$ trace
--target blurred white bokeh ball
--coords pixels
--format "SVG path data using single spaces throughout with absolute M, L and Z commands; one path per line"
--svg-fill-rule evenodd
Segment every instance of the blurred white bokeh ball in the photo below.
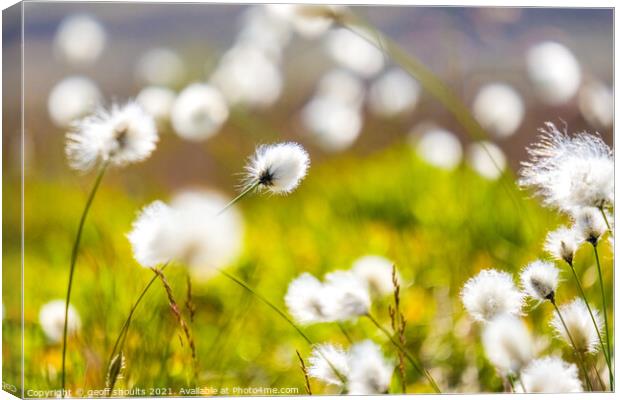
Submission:
M 473 103 L 473 114 L 483 128 L 496 136 L 501 138 L 513 135 L 521 125 L 525 112 L 525 107 L 520 95 L 514 88 L 506 84 L 497 82 L 485 85 L 478 92 Z
M 70 126 L 72 122 L 85 116 L 91 112 L 99 105 L 102 100 L 102 95 L 97 85 L 91 79 L 81 76 L 72 76 L 64 79 L 56 84 L 50 92 L 48 99 L 48 111 L 53 123 L 59 127 L 65 128 Z
M 470 144 L 468 149 L 467 160 L 472 169 L 485 179 L 492 180 L 498 179 L 502 174 L 506 167 L 507 160 L 503 151 L 496 145 L 487 141 L 482 141 Z
M 194 83 L 185 88 L 177 97 L 174 103 L 171 113 L 171 121 L 174 131 L 181 137 L 188 140 L 197 141 L 205 140 L 216 134 L 227 119 L 229 114 L 228 107 L 223 97 L 218 90 L 207 84 Z
M 176 98 L 175 92 L 168 88 L 157 86 L 147 86 L 142 89 L 137 96 L 136 100 L 141 107 L 156 120 L 156 122 L 160 125 L 170 119 L 170 114 Z
M 538 44 L 529 49 L 527 53 L 527 71 L 537 93 L 542 101 L 550 105 L 560 105 L 565 103 L 573 98 L 577 92 L 581 82 L 581 70 L 578 61 L 571 51 L 565 46 L 559 43 L 550 41 L 546 41 Z
M 612 89 L 599 81 L 592 81 L 583 85 L 579 92 L 578 98 L 578 102 L 581 113 L 588 123 L 597 128 L 609 128 L 613 124 L 614 116 L 614 101 Z
M 418 155 L 429 164 L 442 169 L 451 170 L 457 167 L 461 162 L 463 153 L 462 146 L 458 138 L 451 132 L 445 129 L 426 123 L 422 123 L 411 130 L 409 141 L 415 147 Z
M 403 70 L 399 68 L 392 68 L 375 80 L 369 91 L 369 103 L 370 111 L 377 115 L 387 117 L 391 117 L 412 111 L 416 107 L 421 90 L 419 83 Z
M 135 72 L 137 79 L 142 83 L 149 85 L 153 85 L 174 87 L 182 82 L 186 74 L 186 69 L 183 60 L 177 53 L 172 50 L 167 48 L 160 47 L 151 49 L 142 54 L 138 60 Z
M 54 40 L 54 50 L 57 57 L 74 66 L 84 66 L 92 64 L 99 58 L 105 48 L 106 38 L 106 34 L 104 28 L 101 23 L 89 15 L 83 14 L 76 14 L 63 19 L 56 33 Z

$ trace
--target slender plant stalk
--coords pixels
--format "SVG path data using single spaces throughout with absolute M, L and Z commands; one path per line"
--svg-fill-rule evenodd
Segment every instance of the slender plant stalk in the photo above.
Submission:
M 598 207 L 602 215 L 605 222 L 607 228 L 609 232 L 612 232 L 611 227 L 605 212 L 603 207 L 601 206 L 599 207 Z
M 243 198 L 248 194 L 254 190 L 260 185 L 260 184 L 259 180 L 248 187 L 232 200 L 221 210 L 217 213 L 217 215 L 221 215 L 223 213 Z
M 342 322 L 339 321 L 337 324 L 341 332 L 346 339 L 349 344 L 352 344 L 353 342 L 350 336 Z
M 294 328 L 297 332 L 310 346 L 314 346 L 314 342 L 303 332 L 299 326 L 294 322 L 281 310 L 270 301 L 262 295 L 254 290 L 241 280 L 222 269 L 218 270 L 226 277 L 239 285 L 248 291 L 273 310 Z M 346 383 L 346 379 L 335 367 L 328 358 L 324 356 L 318 347 L 314 347 L 325 360 L 344 385 Z
M 297 349 L 296 353 L 300 362 L 300 367 L 305 379 L 305 389 L 308 395 L 312 395 L 311 385 L 310 384 L 309 377 L 305 363 L 301 355 Z
M 599 283 L 601 292 L 602 304 L 605 327 L 605 336 L 610 360 L 612 352 L 610 343 L 608 322 L 607 315 L 606 297 L 605 294 L 604 285 L 598 251 L 596 243 L 592 243 L 596 261 Z M 613 391 L 613 375 L 611 367 L 611 363 L 609 363 L 608 368 L 609 369 L 610 385 L 611 390 Z
M 579 364 L 582 370 L 583 375 L 589 389 L 592 390 L 592 385 L 586 368 L 585 361 L 582 357 L 582 354 L 578 350 L 573 339 L 571 334 L 555 301 L 552 297 L 550 301 L 554 307 L 557 314 L 566 332 L 573 349 L 575 352 L 579 361 Z
M 523 393 L 527 393 L 527 391 L 523 382 L 522 377 L 520 372 L 519 371 L 517 378 L 521 387 L 521 388 L 523 391 Z
M 396 340 L 394 339 L 392 334 L 386 329 L 369 313 L 365 314 L 365 315 L 378 329 L 382 331 L 385 335 L 397 349 L 401 351 L 409 361 L 420 374 L 423 374 L 433 389 L 437 393 L 441 393 L 441 391 L 433 378 L 427 370 L 423 368 L 419 362 Z
M 610 372 L 610 386 L 613 387 L 613 376 L 611 372 L 611 364 L 610 357 L 609 352 L 608 354 L 609 349 L 606 350 L 605 342 L 603 340 L 598 326 L 595 319 L 584 290 L 577 274 L 572 263 L 567 263 L 571 270 L 581 296 L 586 306 L 592 321 L 595 327 L 602 351 L 604 355 L 606 363 Z
M 61 374 L 62 397 L 65 397 L 66 381 L 66 356 L 68 325 L 68 312 L 70 301 L 74 273 L 80 244 L 84 225 L 89 211 L 108 165 L 105 161 L 101 166 L 92 188 L 90 192 L 79 222 L 78 228 L 74 242 L 71 255 L 69 274 L 69 278 L 66 297 L 64 318 L 63 333 L 62 361 Z

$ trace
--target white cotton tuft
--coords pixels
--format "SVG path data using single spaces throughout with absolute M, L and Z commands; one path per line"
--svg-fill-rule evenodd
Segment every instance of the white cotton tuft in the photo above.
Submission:
M 527 393 L 556 393 L 583 392 L 583 388 L 579 376 L 577 367 L 573 364 L 567 363 L 558 357 L 546 357 L 534 360 L 521 372 L 521 381 Z M 523 392 L 521 385 L 515 385 L 518 392 Z
M 513 87 L 503 83 L 492 83 L 486 85 L 481 88 L 474 99 L 473 108 L 473 114 L 483 128 L 500 138 L 508 137 L 514 134 L 521 124 L 525 113 L 525 108 L 520 95 Z
M 135 74 L 139 81 L 148 85 L 162 86 L 167 87 L 173 87 L 181 83 L 185 77 L 186 73 L 185 65 L 179 54 L 168 48 L 153 48 L 141 55 L 136 66 Z
M 504 314 L 520 315 L 523 304 L 523 296 L 516 287 L 511 276 L 507 272 L 502 272 L 492 269 L 483 270 L 477 275 L 469 279 L 464 286 L 461 292 L 461 298 L 464 306 L 468 312 L 476 321 L 487 322 L 499 315 Z
M 349 351 L 348 357 L 349 367 L 349 372 L 347 376 L 348 385 L 348 394 L 353 395 L 386 394 L 390 384 L 394 369 L 393 363 L 385 358 L 379 346 L 370 340 L 365 341 L 354 344 Z
M 369 290 L 365 282 L 353 273 L 349 271 L 335 271 L 326 275 L 324 279 L 323 295 L 325 296 L 325 307 L 326 313 L 332 321 L 344 321 L 353 319 L 368 313 L 371 302 Z
M 365 282 L 372 293 L 381 296 L 385 296 L 394 292 L 394 287 L 392 279 L 393 262 L 384 257 L 376 255 L 366 255 L 354 261 L 354 262 L 350 271 Z
M 496 145 L 490 142 L 484 141 L 471 144 L 468 149 L 467 160 L 471 167 L 482 177 L 489 180 L 496 180 L 502 175 L 506 167 L 507 160 L 503 151 Z
M 574 255 L 580 243 L 581 239 L 577 237 L 577 233 L 574 228 L 569 228 L 564 226 L 553 231 L 549 232 L 546 238 L 544 248 L 547 252 L 557 260 L 562 260 L 572 265 Z
M 559 43 L 550 41 L 546 41 L 538 44 L 528 50 L 526 58 L 528 75 L 533 84 L 536 91 L 540 98 L 547 104 L 557 106 L 565 103 L 574 97 L 578 90 L 581 82 L 581 70 L 578 61 L 570 50 L 565 46 Z
M 133 223 L 131 232 L 126 235 L 132 247 L 134 257 L 139 264 L 144 267 L 155 267 L 170 261 L 168 254 L 164 254 L 157 246 L 157 242 L 162 234 L 160 229 L 168 223 L 166 219 L 171 218 L 172 211 L 170 207 L 161 201 L 155 201 L 142 209 L 136 219 Z
M 285 302 L 289 312 L 298 323 L 305 325 L 328 321 L 329 319 L 326 313 L 325 306 L 326 299 L 323 295 L 323 284 L 319 280 L 309 273 L 303 273 L 289 284 L 287 292 L 285 296 Z
M 531 160 L 522 163 L 521 176 L 519 183 L 521 187 L 535 189 L 537 195 L 541 197 L 545 205 L 556 208 L 569 213 L 576 208 L 587 207 L 600 207 L 614 204 L 614 165 L 613 152 L 605 142 L 597 135 L 593 135 L 585 132 L 576 134 L 571 137 L 565 132 L 560 132 L 553 123 L 547 121 L 545 129 L 540 129 L 541 135 L 539 141 L 527 149 Z
M 554 329 L 557 335 L 563 339 L 572 348 L 571 337 L 577 351 L 595 353 L 598 351 L 600 342 L 598 337 L 597 328 L 603 325 L 597 309 L 591 308 L 592 316 L 590 316 L 588 309 L 583 300 L 579 299 L 575 299 L 571 303 L 561 306 L 559 309 L 568 330 L 570 338 L 558 314 L 556 312 L 551 321 L 551 325 Z M 593 316 L 595 323 L 591 320 Z
M 600 238 L 607 230 L 607 226 L 600 210 L 592 207 L 584 207 L 573 212 L 574 228 L 581 240 L 587 241 L 593 244 L 597 244 Z
M 537 260 L 525 266 L 520 275 L 521 284 L 523 289 L 528 296 L 539 301 L 552 300 L 558 285 L 559 271 L 554 265 L 555 264 L 545 261 Z
M 70 127 L 73 122 L 84 117 L 93 111 L 102 102 L 102 95 L 98 87 L 91 79 L 80 76 L 72 76 L 64 79 L 56 84 L 50 92 L 47 105 L 49 114 L 52 121 L 56 126 L 65 128 Z
M 341 387 L 346 384 L 346 378 L 349 373 L 349 366 L 347 353 L 339 346 L 328 344 L 319 344 L 314 346 L 309 360 L 308 375 L 313 378 L 318 379 L 328 384 L 335 385 Z
M 245 187 L 250 187 L 256 185 L 261 189 L 265 189 L 275 194 L 287 194 L 296 189 L 302 179 L 306 176 L 310 163 L 309 155 L 301 145 L 293 142 L 285 142 L 269 145 L 262 145 L 258 147 L 246 166 Z
M 99 162 L 108 162 L 112 165 L 120 167 L 146 160 L 155 149 L 159 139 L 154 119 L 148 114 L 135 102 L 129 102 L 123 106 L 113 105 L 110 110 L 98 109 L 96 113 L 75 123 L 72 130 L 66 136 L 66 144 L 65 151 L 71 167 L 76 170 L 87 171 L 91 169 Z
M 50 342 L 55 343 L 60 343 L 63 338 L 65 315 L 65 308 L 66 302 L 63 300 L 55 300 L 49 302 L 42 306 L 39 313 L 39 322 L 43 331 Z M 81 321 L 79 315 L 74 307 L 69 303 L 68 314 L 68 322 L 67 327 L 68 335 L 72 335 L 79 331 L 81 325 Z
M 274 17 L 288 22 L 297 34 L 307 39 L 315 39 L 326 33 L 333 23 L 335 19 L 340 17 L 347 10 L 345 6 L 340 5 L 314 4 L 266 4 L 265 6 L 268 13 Z
M 229 114 L 228 107 L 224 99 L 218 90 L 206 84 L 194 83 L 182 90 L 177 97 L 174 103 L 171 113 L 171 122 L 175 132 L 182 138 L 193 141 L 200 141 L 205 140 L 215 135 L 228 118 Z
M 54 40 L 54 49 L 56 56 L 74 66 L 80 67 L 93 64 L 101 55 L 104 49 L 106 41 L 106 33 L 101 23 L 90 15 L 82 14 L 75 14 L 67 17 L 63 19 L 56 33 Z
M 517 374 L 523 367 L 529 363 L 533 356 L 533 343 L 530 333 L 523 322 L 518 318 L 508 314 L 504 314 L 496 317 L 485 326 L 482 339 L 486 356 L 502 375 Z

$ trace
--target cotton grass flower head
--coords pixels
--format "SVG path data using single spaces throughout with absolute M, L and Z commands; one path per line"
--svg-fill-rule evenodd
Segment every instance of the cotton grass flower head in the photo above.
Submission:
M 469 279 L 465 284 L 461 292 L 461 299 L 465 308 L 468 312 L 476 321 L 487 322 L 499 315 L 503 314 L 520 315 L 523 304 L 523 296 L 520 291 L 516 287 L 510 274 L 492 269 L 483 270 L 477 275 Z
M 195 141 L 203 141 L 215 135 L 228 118 L 229 114 L 228 106 L 220 92 L 212 86 L 206 84 L 194 83 L 182 90 L 177 97 L 172 108 L 171 115 L 171 122 L 175 132 L 184 139 Z
M 579 376 L 578 369 L 574 364 L 570 364 L 555 356 L 533 360 L 521 373 L 520 379 L 527 393 L 558 393 L 583 392 L 583 388 Z M 517 384 L 515 389 L 520 392 L 524 390 Z
M 359 28 L 355 28 L 355 33 L 346 28 L 337 28 L 330 31 L 325 38 L 325 44 L 327 52 L 334 62 L 343 67 L 348 69 L 364 78 L 368 78 L 377 74 L 384 67 L 384 58 L 383 53 L 372 44 L 373 37 L 371 33 Z
M 132 230 L 127 236 L 132 246 L 134 256 L 140 265 L 151 268 L 169 262 L 178 262 L 188 267 L 192 277 L 201 280 L 210 278 L 217 269 L 227 266 L 237 258 L 242 248 L 243 228 L 241 218 L 235 209 L 228 209 L 226 213 L 217 215 L 228 203 L 226 198 L 213 192 L 193 190 L 181 192 L 171 200 L 170 205 L 157 201 L 144 208 L 133 223 Z
M 409 140 L 412 146 L 415 146 L 417 154 L 425 161 L 429 164 L 441 169 L 448 170 L 452 170 L 458 166 L 461 162 L 463 154 L 462 146 L 458 138 L 450 131 L 432 125 L 422 124 L 422 126 L 417 126 L 413 128 L 409 136 Z
M 379 346 L 370 340 L 365 341 L 354 344 L 349 351 L 348 357 L 349 369 L 347 380 L 348 394 L 357 395 L 386 394 L 389 387 L 394 369 L 394 364 L 385 358 Z
M 533 357 L 533 343 L 530 333 L 524 323 L 518 318 L 508 314 L 504 314 L 496 317 L 485 326 L 482 337 L 484 349 L 488 359 L 498 370 L 502 375 L 517 374 L 526 365 L 530 362 Z
M 527 69 L 528 75 L 533 84 L 536 91 L 540 98 L 547 104 L 557 106 L 565 103 L 575 96 L 579 88 L 581 81 L 581 70 L 578 61 L 570 50 L 565 46 L 559 43 L 550 41 L 545 41 L 534 46 L 528 50 L 526 57 Z
M 308 375 L 325 383 L 342 387 L 347 381 L 343 382 L 349 373 L 350 367 L 347 352 L 339 346 L 326 343 L 327 344 L 319 344 L 314 346 L 309 360 Z
M 477 93 L 473 103 L 473 114 L 483 128 L 500 138 L 508 137 L 514 134 L 521 124 L 525 113 L 525 108 L 520 95 L 513 87 L 504 83 L 497 82 L 483 86 Z
M 65 306 L 66 304 L 64 300 L 52 300 L 41 307 L 39 314 L 39 322 L 43 331 L 50 342 L 55 343 L 60 343 L 63 338 L 65 315 Z M 68 310 L 68 322 L 67 327 L 68 335 L 72 335 L 78 332 L 81 326 L 81 320 L 75 308 L 70 303 Z
M 303 273 L 289 284 L 287 292 L 285 296 L 285 302 L 289 312 L 297 322 L 304 325 L 329 321 L 325 308 L 325 304 L 326 300 L 323 295 L 323 283 L 309 273 Z
M 384 296 L 393 293 L 394 289 L 392 278 L 393 267 L 394 263 L 388 259 L 384 257 L 376 255 L 366 255 L 354 261 L 351 270 L 351 272 L 366 283 L 371 293 L 380 296 Z
M 532 188 L 536 190 L 536 194 L 541 197 L 545 205 L 557 208 L 565 212 L 572 212 L 575 208 L 588 207 L 600 207 L 613 204 L 614 200 L 614 165 L 613 152 L 609 147 L 599 136 L 583 132 L 570 137 L 566 132 L 560 132 L 553 123 L 547 122 L 541 132 L 540 141 L 527 148 L 531 160 L 522 163 L 521 176 L 519 183 L 523 188 Z
M 135 74 L 138 80 L 144 84 L 168 87 L 173 87 L 182 82 L 186 74 L 185 64 L 179 55 L 174 51 L 168 48 L 163 47 L 159 47 L 148 50 L 141 55 L 136 65 Z
M 73 122 L 84 117 L 93 111 L 102 102 L 102 95 L 100 90 L 96 84 L 90 79 L 82 76 L 70 76 L 55 84 L 50 92 L 47 105 L 49 115 L 55 125 L 64 128 L 70 127 Z
M 100 22 L 90 15 L 82 14 L 77 14 L 69 16 L 62 20 L 54 38 L 54 49 L 56 56 L 74 66 L 80 67 L 93 64 L 100 56 L 105 48 L 106 38 L 106 33 L 104 28 Z
M 335 20 L 341 18 L 346 12 L 346 7 L 341 5 L 315 4 L 265 4 L 267 11 L 273 16 L 288 21 L 297 34 L 307 39 L 314 39 L 326 33 Z
M 606 129 L 612 127 L 614 116 L 614 100 L 612 88 L 599 81 L 592 81 L 587 83 L 579 90 L 578 101 L 579 108 L 581 113 L 588 123 L 596 127 Z
M 264 109 L 274 104 L 280 96 L 283 86 L 283 79 L 280 67 L 258 47 L 247 43 L 236 45 L 225 53 L 210 78 L 211 84 L 220 90 L 229 105 L 240 105 L 256 109 Z
M 122 106 L 114 104 L 109 110 L 100 108 L 92 115 L 80 120 L 66 136 L 67 140 L 65 150 L 71 167 L 76 170 L 87 171 L 91 169 L 99 162 L 108 162 L 112 165 L 120 167 L 139 162 L 148 158 L 154 150 L 159 139 L 154 119 L 148 114 L 135 102 L 129 102 Z
M 593 322 L 585 302 L 581 299 L 577 298 L 570 303 L 560 307 L 560 311 L 571 337 L 569 337 L 563 324 L 557 313 L 552 317 L 551 324 L 557 335 L 570 345 L 575 344 L 575 351 L 595 353 L 599 350 L 599 341 L 597 331 L 597 326 L 602 326 L 602 322 L 599 314 L 596 309 L 591 309 L 596 325 Z
M 399 68 L 391 68 L 375 80 L 371 86 L 369 92 L 369 103 L 370 111 L 377 115 L 385 117 L 394 117 L 412 111 L 415 107 L 418 101 L 421 90 L 420 84 L 406 72 Z
M 548 253 L 556 259 L 565 261 L 570 265 L 572 265 L 574 255 L 579 245 L 580 240 L 577 236 L 575 229 L 563 226 L 553 231 L 549 232 L 546 238 L 544 248 Z
M 368 314 L 371 303 L 370 294 L 367 283 L 350 271 L 335 271 L 326 275 L 324 279 L 324 285 L 322 293 L 325 298 L 325 311 L 331 321 L 344 321 L 353 319 Z
M 574 228 L 581 239 L 589 242 L 595 245 L 597 244 L 601 236 L 607 231 L 607 227 L 603 217 L 600 212 L 600 210 L 592 207 L 585 207 L 579 209 L 573 213 L 574 224 Z
M 558 285 L 559 270 L 550 262 L 537 260 L 525 266 L 520 275 L 521 284 L 526 294 L 533 299 L 540 301 L 549 300 L 554 301 L 554 295 Z
M 147 86 L 140 91 L 136 98 L 136 102 L 149 114 L 153 117 L 160 126 L 162 124 L 170 119 L 170 114 L 176 98 L 176 94 L 172 90 L 165 87 L 157 86 Z
M 482 177 L 489 180 L 496 180 L 502 175 L 506 167 L 507 160 L 505 155 L 501 148 L 491 142 L 485 141 L 470 144 L 467 154 L 467 160 L 472 169 L 478 173 Z
M 260 189 L 264 189 L 274 194 L 287 194 L 295 190 L 307 173 L 310 163 L 309 155 L 301 145 L 293 142 L 285 142 L 269 145 L 262 145 L 257 148 L 253 156 L 251 156 L 245 168 L 245 188 L 256 187 Z

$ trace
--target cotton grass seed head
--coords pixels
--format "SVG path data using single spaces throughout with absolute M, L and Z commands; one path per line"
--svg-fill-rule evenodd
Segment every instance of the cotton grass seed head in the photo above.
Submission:
M 308 273 L 303 273 L 289 284 L 287 292 L 285 296 L 285 302 L 289 312 L 297 322 L 304 325 L 309 324 L 324 322 L 329 320 L 325 307 L 325 303 L 327 299 L 323 296 L 323 284 L 315 277 Z
M 573 364 L 567 363 L 558 357 L 554 356 L 533 360 L 521 373 L 521 381 L 527 393 L 559 393 L 582 392 L 583 388 L 579 376 L 577 367 Z M 519 385 L 515 385 L 517 391 L 524 391 Z
M 525 266 L 520 275 L 521 283 L 523 289 L 528 296 L 536 300 L 542 301 L 547 300 L 554 300 L 554 295 L 558 285 L 559 271 L 552 263 L 539 260 L 537 260 Z
M 531 335 L 523 322 L 518 318 L 508 314 L 504 314 L 496 317 L 489 323 L 485 326 L 482 339 L 485 352 L 488 358 L 501 374 L 505 375 L 510 374 L 517 374 L 523 367 L 529 363 L 533 356 L 533 345 Z
M 517 130 L 521 124 L 525 113 L 525 107 L 520 95 L 513 87 L 504 83 L 496 82 L 483 86 L 476 95 L 473 105 L 473 114 L 483 128 L 489 131 L 496 136 L 501 138 L 513 135 Z
M 309 359 L 308 375 L 325 383 L 341 387 L 347 382 L 343 382 L 349 373 L 349 365 L 347 352 L 339 346 L 326 343 L 327 344 L 319 344 L 313 347 L 311 355 Z
M 545 205 L 556 208 L 569 213 L 579 208 L 586 207 L 600 207 L 614 204 L 614 165 L 613 152 L 605 142 L 597 135 L 590 134 L 585 132 L 570 136 L 565 132 L 559 131 L 553 123 L 547 122 L 544 129 L 540 129 L 541 135 L 539 141 L 528 148 L 530 160 L 522 163 L 521 176 L 519 183 L 521 187 L 534 189 Z
M 579 245 L 580 239 L 578 238 L 575 229 L 564 226 L 553 231 L 549 232 L 546 238 L 544 246 L 545 251 L 558 260 L 562 260 L 572 266 L 574 255 Z
M 113 105 L 110 110 L 100 109 L 94 114 L 76 123 L 73 128 L 66 136 L 67 140 L 65 150 L 71 167 L 77 170 L 84 171 L 90 170 L 99 162 L 108 162 L 112 165 L 121 167 L 130 164 L 139 162 L 148 158 L 155 148 L 158 140 L 158 136 L 154 119 L 148 114 L 135 102 L 130 102 L 122 106 Z
M 384 357 L 380 347 L 369 339 L 364 341 L 354 344 L 349 351 L 348 358 L 349 368 L 349 372 L 347 376 L 348 385 L 348 393 L 352 395 L 360 395 L 383 394 L 387 393 L 391 380 L 394 368 L 394 364 Z
M 461 292 L 461 298 L 465 308 L 468 312 L 476 321 L 487 322 L 499 315 L 504 314 L 520 315 L 523 302 L 523 296 L 514 283 L 512 277 L 508 273 L 499 271 L 492 269 L 483 270 L 477 275 L 469 279 L 464 286 Z
M 326 275 L 324 281 L 323 295 L 326 297 L 325 305 L 326 313 L 332 321 L 344 321 L 353 319 L 368 313 L 371 302 L 369 290 L 367 284 L 355 274 L 349 271 L 335 271 Z
M 39 322 L 43 331 L 50 342 L 55 343 L 59 343 L 62 341 L 64 328 L 65 314 L 65 300 L 55 300 L 47 303 L 40 308 L 39 318 Z M 81 327 L 81 321 L 79 315 L 74 307 L 70 303 L 68 310 L 68 324 L 67 329 L 69 335 L 75 334 Z
M 595 327 L 586 305 L 583 300 L 578 298 L 567 304 L 560 307 L 560 311 L 577 351 L 584 352 L 597 353 L 599 342 L 596 326 L 601 326 L 601 319 L 597 310 L 592 308 L 591 309 L 596 325 Z M 557 313 L 555 313 L 551 321 L 551 325 L 554 329 L 557 335 L 563 339 L 570 346 L 572 346 L 570 339 Z
M 287 194 L 293 191 L 299 184 L 306 174 L 310 164 L 310 160 L 308 154 L 302 146 L 293 142 L 286 142 L 269 145 L 262 145 L 258 147 L 246 166 L 245 169 L 246 174 L 244 182 L 244 187 L 250 187 L 258 185 L 258 188 L 263 189 L 275 194 Z
M 607 227 L 603 217 L 599 209 L 588 207 L 577 209 L 573 214 L 574 222 L 574 228 L 581 239 L 589 242 L 595 245 L 597 244 L 601 236 L 603 236 L 607 229 Z
M 384 296 L 393 293 L 394 287 L 392 280 L 392 276 L 393 262 L 384 257 L 376 255 L 366 255 L 354 261 L 354 262 L 350 271 L 365 282 L 372 293 L 379 296 Z
M 193 141 L 200 141 L 208 139 L 217 133 L 228 118 L 229 114 L 228 106 L 220 92 L 212 86 L 206 84 L 194 83 L 182 90 L 177 97 L 172 108 L 171 115 L 171 122 L 175 132 L 182 138 Z
M 85 14 L 74 14 L 63 19 L 54 38 L 54 51 L 57 57 L 65 61 L 74 66 L 81 67 L 93 64 L 101 55 L 105 47 L 106 39 L 106 33 L 104 28 L 100 22 L 92 16 Z

